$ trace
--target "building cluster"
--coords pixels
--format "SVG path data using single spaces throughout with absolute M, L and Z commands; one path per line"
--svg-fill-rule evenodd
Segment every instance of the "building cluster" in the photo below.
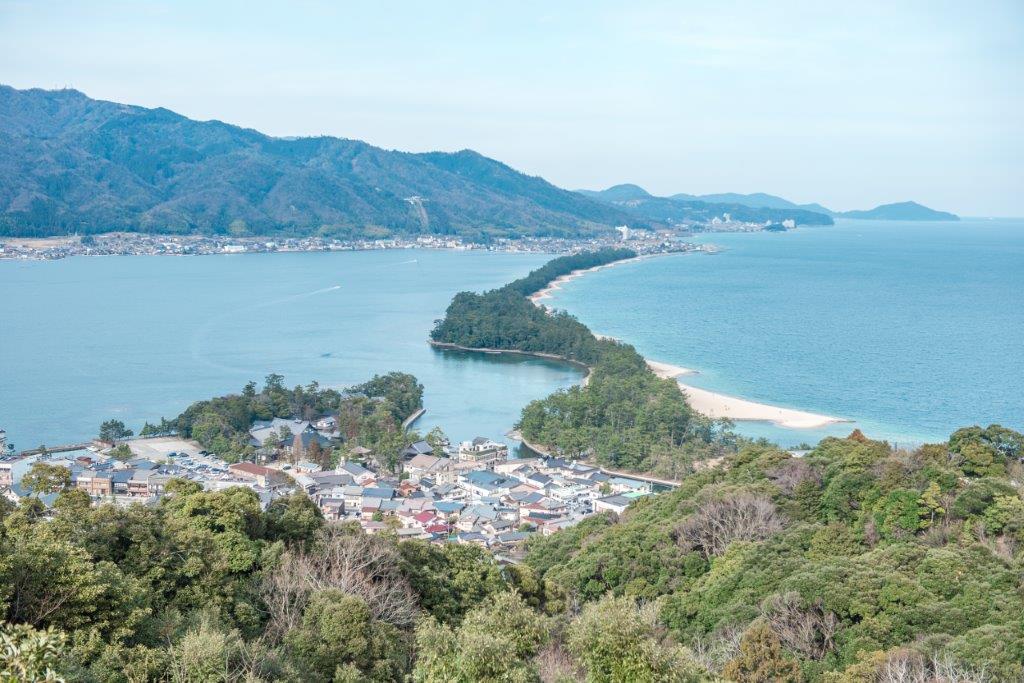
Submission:
M 310 470 L 293 473 L 295 484 L 306 492 L 329 520 L 358 522 L 367 533 L 395 532 L 398 536 L 440 542 L 472 543 L 498 550 L 511 550 L 533 533 L 549 534 L 573 525 L 592 513 L 604 511 L 622 513 L 635 499 L 653 493 L 650 482 L 609 474 L 594 466 L 556 458 L 509 459 L 507 446 L 479 437 L 438 454 L 425 442 L 412 443 L 405 453 L 399 478 L 355 463 L 344 463 L 332 471 Z
M 51 507 L 57 493 L 29 491 L 23 479 L 37 461 L 65 467 L 70 473 L 70 485 L 87 493 L 95 503 L 157 504 L 173 478 L 194 481 L 208 491 L 240 486 L 254 489 L 265 508 L 276 498 L 303 490 L 329 521 L 353 521 L 369 534 L 386 532 L 435 542 L 476 544 L 509 553 L 532 533 L 548 534 L 573 525 L 594 512 L 623 512 L 635 499 L 653 493 L 651 482 L 611 474 L 591 465 L 555 458 L 510 459 L 507 445 L 480 436 L 455 446 L 445 443 L 433 447 L 425 441 L 413 442 L 403 451 L 399 473 L 379 467 L 368 448 L 349 449 L 349 459 L 330 469 L 303 457 L 336 427 L 325 420 L 313 422 L 281 419 L 254 424 L 250 432 L 254 445 L 274 441 L 289 457 L 265 464 L 249 462 L 229 463 L 186 442 L 182 448 L 159 457 L 133 457 L 127 460 L 110 457 L 111 449 L 98 447 L 67 453 L 6 454 L 0 457 L 0 494 L 16 503 L 32 495 Z M 145 448 L 147 439 L 129 442 L 139 450 Z
M 233 486 L 247 486 L 256 490 L 265 506 L 275 497 L 286 493 L 278 487 L 287 484 L 287 478 L 273 481 L 259 481 L 240 468 L 242 463 L 231 465 L 211 454 L 196 454 L 174 453 L 169 458 L 158 460 L 138 457 L 120 461 L 99 450 L 85 450 L 65 453 L 0 456 L 0 494 L 15 503 L 37 494 L 26 487 L 23 479 L 35 463 L 40 462 L 65 467 L 70 473 L 70 486 L 85 491 L 96 503 L 108 502 L 118 504 L 142 503 L 153 504 L 164 494 L 167 483 L 173 479 L 183 479 L 197 482 L 206 490 L 219 490 Z M 39 493 L 40 500 L 49 507 L 58 494 L 53 492 Z
M 762 231 L 779 232 L 793 229 L 797 226 L 794 219 L 786 219 L 780 222 L 773 222 L 769 220 L 761 221 L 746 221 L 734 219 L 729 213 L 723 213 L 720 217 L 716 216 L 705 222 L 690 227 L 694 231 L 717 232 L 758 232 Z
M 622 240 L 629 240 L 629 246 L 640 253 L 663 253 L 699 249 L 696 245 L 680 241 L 675 230 L 652 231 L 631 229 L 623 227 L 616 232 L 591 238 L 524 237 L 513 239 L 497 239 L 484 243 L 471 242 L 454 235 L 424 235 L 377 239 L 344 240 L 320 237 L 260 237 L 144 234 L 136 233 L 108 233 L 100 235 L 58 237 L 37 239 L 8 238 L 0 241 L 0 258 L 19 259 L 55 259 L 83 255 L 194 255 L 324 251 L 343 251 L 422 248 L 428 249 L 484 250 L 505 252 L 570 253 L 619 246 Z

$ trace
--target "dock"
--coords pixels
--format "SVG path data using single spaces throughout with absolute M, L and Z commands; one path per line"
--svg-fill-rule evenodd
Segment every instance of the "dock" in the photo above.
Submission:
M 407 431 L 411 425 L 415 423 L 426 411 L 422 406 L 413 413 L 402 422 L 401 426 L 404 431 Z
M 28 456 L 41 454 L 42 452 L 55 453 L 83 450 L 93 446 L 93 441 L 90 442 L 52 446 L 42 446 L 32 449 L 21 451 L 18 456 Z

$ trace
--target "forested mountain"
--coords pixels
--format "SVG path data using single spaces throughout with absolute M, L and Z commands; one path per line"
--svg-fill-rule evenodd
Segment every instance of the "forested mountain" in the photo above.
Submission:
M 797 204 L 781 197 L 764 193 L 741 194 L 727 193 L 696 195 L 680 193 L 665 197 L 656 197 L 635 184 L 620 184 L 601 191 L 579 190 L 584 196 L 615 205 L 651 220 L 672 221 L 686 219 L 701 220 L 703 216 L 712 217 L 727 212 L 735 219 L 754 221 L 771 220 L 775 223 L 790 217 L 798 224 L 832 224 L 822 221 L 822 216 L 836 218 L 902 220 L 960 220 L 955 214 L 934 210 L 912 201 L 883 205 L 867 210 L 833 211 L 817 203 Z
M 19 90 L 0 85 L 0 235 L 44 235 L 122 230 L 151 232 L 370 236 L 417 233 L 456 234 L 477 238 L 492 235 L 590 235 L 626 223 L 644 223 L 614 207 L 556 187 L 541 178 L 528 176 L 473 151 L 415 154 L 381 149 L 359 141 L 329 137 L 282 139 L 216 121 L 197 122 L 163 108 L 151 109 L 91 99 L 77 90 Z

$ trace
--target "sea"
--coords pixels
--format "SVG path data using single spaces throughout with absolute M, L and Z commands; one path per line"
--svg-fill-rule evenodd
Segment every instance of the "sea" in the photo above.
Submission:
M 240 390 L 246 382 L 279 372 L 289 385 L 316 382 L 341 389 L 392 369 L 412 373 L 424 384 L 426 413 L 416 425 L 423 432 L 438 424 L 454 442 L 479 436 L 504 440 L 527 402 L 580 381 L 578 369 L 538 359 L 436 351 L 426 344 L 428 333 L 456 291 L 491 289 L 523 275 L 553 256 L 481 251 L 396 250 L 355 252 L 248 254 L 189 257 L 157 256 L 76 257 L 54 261 L 0 261 L 0 425 L 18 449 L 88 440 L 104 419 L 118 418 L 137 431 L 144 422 L 173 417 L 195 400 Z M 822 429 L 794 430 L 757 422 L 738 422 L 737 431 L 790 447 L 858 429 L 901 445 L 941 440 L 960 425 L 997 423 L 1024 430 L 1024 220 L 965 220 L 955 223 L 852 221 L 779 233 L 705 234 L 694 239 L 717 247 L 717 253 L 660 256 L 601 270 L 569 282 L 546 302 L 575 314 L 595 331 L 628 341 L 649 358 L 699 370 L 684 381 L 711 390 L 762 402 L 849 419 Z
M 997 423 L 1024 431 L 1024 219 L 964 219 L 958 222 L 840 221 L 829 227 L 804 227 L 781 233 L 707 233 L 696 240 L 717 247 L 718 253 L 665 256 L 627 263 L 570 281 L 545 303 L 570 311 L 595 331 L 630 342 L 646 357 L 699 371 L 682 380 L 698 387 L 759 402 L 849 419 L 821 429 L 793 430 L 762 422 L 737 422 L 736 430 L 751 437 L 764 437 L 786 447 L 813 444 L 825 435 L 846 435 L 857 427 L 869 436 L 902 445 L 941 441 L 960 426 Z
M 390 371 L 412 372 L 425 387 L 425 413 L 415 426 L 423 432 L 440 425 L 453 442 L 481 436 L 503 441 L 527 402 L 579 381 L 581 374 L 577 368 L 539 359 L 436 351 L 426 344 L 429 332 L 456 292 L 499 287 L 548 261 L 553 255 L 497 253 L 484 251 L 390 250 L 380 251 L 281 253 L 196 256 L 119 256 L 75 257 L 53 261 L 0 261 L 0 426 L 17 449 L 79 442 L 94 437 L 102 420 L 118 418 L 137 432 L 145 422 L 174 417 L 194 401 L 241 390 L 250 379 L 261 385 L 268 373 L 282 373 L 288 386 L 316 381 L 323 387 L 344 388 Z

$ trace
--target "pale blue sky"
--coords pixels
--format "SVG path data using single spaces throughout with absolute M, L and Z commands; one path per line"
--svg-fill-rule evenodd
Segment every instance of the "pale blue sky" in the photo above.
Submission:
M 0 81 L 17 87 L 75 87 L 97 98 L 172 109 L 196 119 L 216 118 L 277 135 L 327 134 L 361 139 L 384 147 L 415 151 L 471 148 L 568 188 L 596 188 L 633 181 L 658 194 L 763 191 L 843 210 L 908 199 L 967 215 L 1024 215 L 1024 1 L 962 2 L 592 2 L 305 2 L 275 3 L 156 1 L 57 2 L 0 0 Z

